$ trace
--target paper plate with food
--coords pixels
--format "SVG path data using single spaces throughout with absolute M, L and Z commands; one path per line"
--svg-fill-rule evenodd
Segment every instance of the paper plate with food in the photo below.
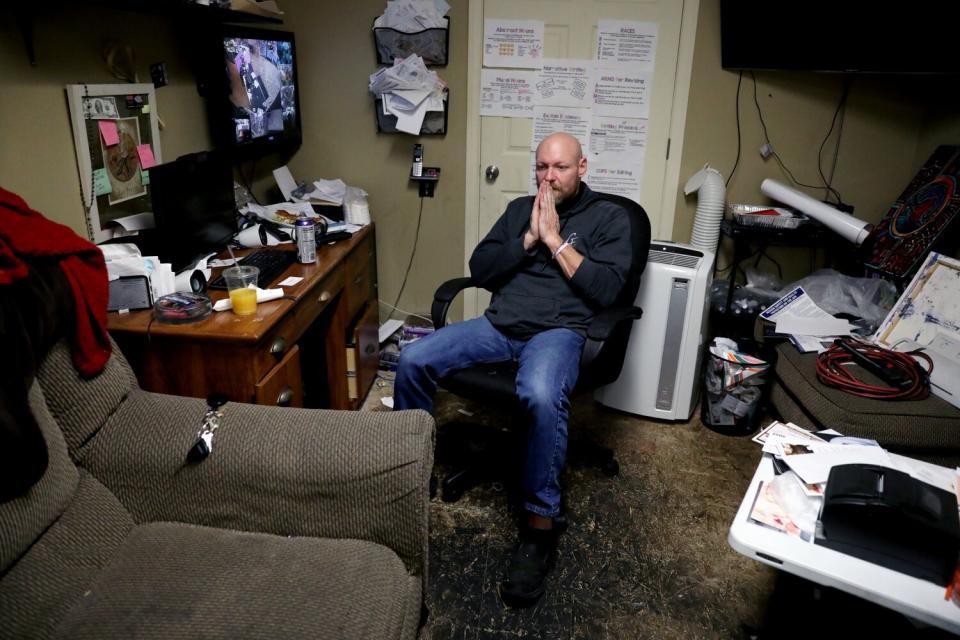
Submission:
M 312 219 L 316 219 L 320 217 L 317 213 L 315 213 L 309 203 L 281 203 L 281 204 L 266 206 L 256 212 L 260 217 L 280 225 L 291 226 L 295 224 L 298 217 L 303 214 Z

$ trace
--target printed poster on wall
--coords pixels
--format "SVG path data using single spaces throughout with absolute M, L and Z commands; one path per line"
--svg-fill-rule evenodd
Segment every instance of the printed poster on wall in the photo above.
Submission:
M 627 118 L 647 118 L 649 114 L 650 86 L 652 79 L 652 72 L 639 70 L 633 65 L 610 65 L 596 68 L 593 95 L 594 115 Z
M 658 27 L 658 23 L 646 22 L 634 22 L 607 20 L 602 20 L 598 22 L 597 35 L 597 60 L 624 63 L 640 63 L 644 69 L 652 69 L 654 65 Z
M 592 102 L 591 91 L 593 84 L 593 72 L 594 62 L 590 60 L 560 59 L 544 59 L 542 68 L 536 74 L 535 84 L 537 104 L 545 106 L 562 106 L 586 108 L 590 107 Z
M 485 19 L 484 24 L 484 48 L 483 67 L 530 68 L 541 68 L 542 62 L 544 25 L 542 21 Z
M 528 118 L 533 116 L 535 95 L 534 90 L 535 71 L 494 69 L 481 69 L 481 116 L 519 117 Z
M 565 132 L 575 137 L 581 144 L 584 154 L 588 154 L 588 149 L 590 126 L 590 110 L 565 107 L 553 107 L 535 106 L 533 114 L 534 119 L 533 126 L 533 134 L 531 144 L 531 150 L 535 151 L 540 142 L 547 136 L 556 132 Z
M 644 157 L 647 134 L 647 119 L 617 118 L 598 116 L 593 116 L 591 123 L 589 143 L 591 160 L 612 160 L 630 162 L 634 162 Z
M 643 163 L 624 164 L 619 162 L 609 163 L 598 161 L 588 161 L 587 173 L 585 179 L 592 190 L 624 196 L 636 202 L 640 201 L 640 190 L 643 171 Z

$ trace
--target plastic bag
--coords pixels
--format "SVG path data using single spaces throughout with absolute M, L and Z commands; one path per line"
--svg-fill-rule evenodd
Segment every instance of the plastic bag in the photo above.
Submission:
M 344 194 L 343 201 L 344 221 L 350 224 L 366 225 L 370 223 L 370 215 L 368 203 L 366 198 L 367 194 L 363 189 L 347 186 Z
M 831 314 L 844 313 L 867 321 L 875 326 L 882 322 L 898 298 L 896 287 L 890 282 L 877 278 L 859 278 L 844 275 L 832 269 L 821 269 L 790 285 L 787 291 L 801 285 L 809 296 L 825 311 Z

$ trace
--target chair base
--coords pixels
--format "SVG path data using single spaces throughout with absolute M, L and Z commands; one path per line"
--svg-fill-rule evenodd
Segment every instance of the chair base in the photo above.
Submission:
M 493 433 L 487 434 L 486 445 L 481 450 L 469 450 L 469 463 L 457 467 L 446 475 L 441 483 L 441 497 L 444 502 L 456 502 L 468 491 L 482 484 L 491 483 L 503 483 L 512 494 L 516 492 L 518 472 L 522 465 L 520 454 L 523 450 L 523 444 L 517 436 L 518 430 L 487 428 Z M 619 464 L 611 449 L 587 440 L 576 440 L 576 446 L 569 448 L 574 452 L 568 459 L 568 463 L 598 469 L 609 478 L 619 474 Z M 458 428 L 448 424 L 438 435 L 438 457 L 443 457 L 441 450 L 451 431 Z M 476 432 L 476 425 L 461 425 L 472 433 Z M 511 451 L 514 455 L 504 456 L 503 451 Z

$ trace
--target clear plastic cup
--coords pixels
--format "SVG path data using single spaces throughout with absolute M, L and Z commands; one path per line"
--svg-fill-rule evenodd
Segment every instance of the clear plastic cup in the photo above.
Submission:
M 237 315 L 243 316 L 255 314 L 257 305 L 256 290 L 259 268 L 252 266 L 235 266 L 224 269 L 223 275 L 230 298 L 233 312 Z

